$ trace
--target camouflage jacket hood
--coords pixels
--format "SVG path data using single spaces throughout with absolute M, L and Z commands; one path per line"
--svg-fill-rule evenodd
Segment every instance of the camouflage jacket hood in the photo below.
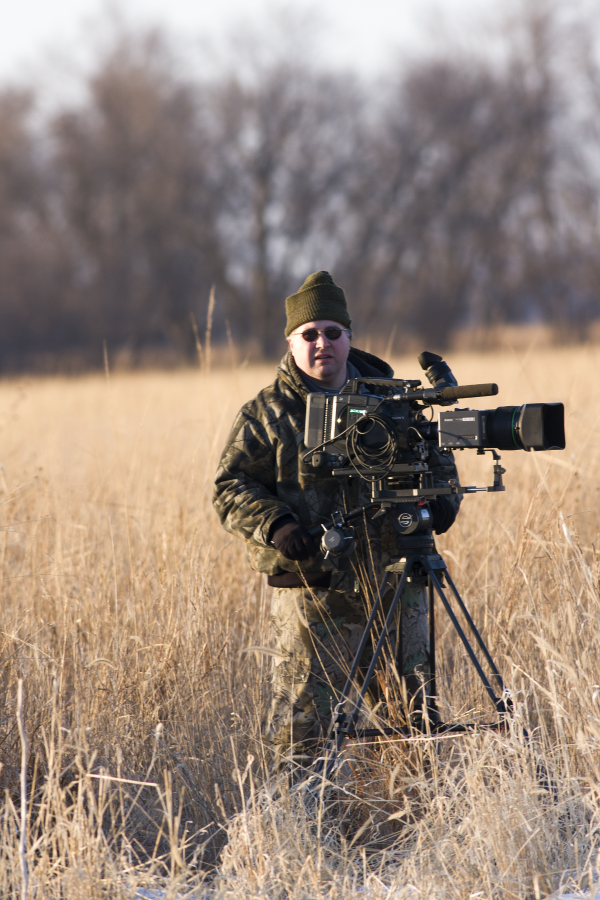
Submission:
M 235 420 L 222 456 L 215 480 L 214 505 L 224 529 L 246 541 L 249 564 L 256 570 L 272 576 L 286 571 L 323 571 L 340 572 L 339 582 L 350 580 L 351 566 L 348 559 L 325 558 L 321 553 L 303 564 L 288 560 L 267 543 L 273 523 L 284 516 L 290 516 L 308 526 L 324 522 L 335 512 L 369 502 L 370 490 L 366 482 L 323 476 L 303 462 L 306 401 L 309 391 L 289 351 L 277 368 L 275 381 L 242 407 Z M 387 515 L 368 527 L 369 546 L 367 556 L 375 561 L 375 569 L 394 553 L 395 532 Z M 352 348 L 348 359 L 364 377 L 393 377 L 393 371 L 387 363 L 371 354 Z M 434 483 L 445 484 L 451 478 L 458 478 L 453 460 L 433 448 L 430 464 L 434 470 Z M 458 508 L 459 497 L 452 497 Z

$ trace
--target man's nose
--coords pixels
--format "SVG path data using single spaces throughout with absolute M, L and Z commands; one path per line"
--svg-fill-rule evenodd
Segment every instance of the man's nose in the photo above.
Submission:
M 327 338 L 324 332 L 320 332 L 316 342 L 316 346 L 320 348 L 324 348 L 330 345 L 330 341 Z

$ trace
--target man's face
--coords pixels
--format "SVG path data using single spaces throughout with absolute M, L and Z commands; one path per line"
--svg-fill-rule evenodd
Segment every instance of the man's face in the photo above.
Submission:
M 309 321 L 298 328 L 288 337 L 289 346 L 297 366 L 304 373 L 324 386 L 336 389 L 341 388 L 346 380 L 346 364 L 350 348 L 350 339 L 344 327 L 338 323 L 330 320 Z M 328 339 L 323 332 L 328 327 L 336 328 L 342 330 L 340 337 L 334 340 Z M 315 341 L 306 341 L 301 335 L 310 329 L 317 329 L 320 333 Z

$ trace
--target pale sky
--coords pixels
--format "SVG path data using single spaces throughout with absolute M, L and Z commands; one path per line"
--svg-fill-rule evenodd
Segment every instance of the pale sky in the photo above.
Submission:
M 476 33 L 478 22 L 499 15 L 508 2 L 501 0 L 319 0 L 287 0 L 286 7 L 300 12 L 313 10 L 322 21 L 320 32 L 322 48 L 330 62 L 354 66 L 368 72 L 374 72 L 383 67 L 394 51 L 415 52 L 429 40 L 434 39 L 442 24 L 460 38 Z M 40 72 L 50 55 L 85 58 L 85 48 L 91 46 L 95 32 L 110 6 L 109 0 L 0 0 L 0 81 L 17 80 Z M 240 21 L 261 21 L 274 6 L 270 0 L 121 0 L 111 5 L 131 24 L 164 24 L 177 36 L 190 43 L 202 37 L 218 40 Z

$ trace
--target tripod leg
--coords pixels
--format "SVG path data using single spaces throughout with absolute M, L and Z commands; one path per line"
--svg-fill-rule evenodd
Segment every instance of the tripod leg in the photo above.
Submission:
M 428 565 L 429 571 L 429 576 L 437 593 L 442 601 L 447 613 L 469 656 L 491 700 L 499 713 L 504 713 L 508 712 L 507 708 L 503 700 L 497 697 L 483 669 L 449 602 L 433 570 Z
M 402 612 L 402 607 L 398 618 L 398 628 L 396 654 L 396 666 L 399 676 L 402 677 L 404 672 L 404 636 Z
M 336 710 L 337 714 L 334 725 L 335 741 L 329 741 L 325 749 L 324 754 L 316 769 L 317 774 L 324 774 L 329 779 L 337 758 L 347 734 L 353 731 L 359 716 L 365 696 L 392 624 L 396 608 L 414 561 L 412 557 L 406 560 L 405 568 L 396 590 L 383 628 L 379 638 L 352 713 L 348 715 L 343 709 L 343 705 L 347 700 L 355 676 L 359 666 L 361 655 L 365 647 L 374 623 L 389 576 L 387 573 L 379 592 L 353 663 L 350 674 Z
M 504 683 L 502 677 L 495 664 L 487 647 L 455 585 L 447 570 L 445 570 L 446 577 L 453 594 L 456 599 L 475 638 L 481 650 L 484 655 L 497 682 L 500 691 L 504 693 Z
M 384 579 L 379 589 L 368 620 L 363 633 L 345 684 L 335 709 L 334 729 L 337 725 L 339 716 L 344 714 L 343 709 L 352 689 L 361 658 L 367 644 L 373 626 L 381 605 L 383 595 L 389 579 L 389 573 L 386 572 Z
M 363 702 L 378 662 L 385 642 L 389 634 L 398 602 L 404 588 L 413 561 L 410 557 L 406 562 L 405 568 L 393 598 L 385 623 L 378 640 L 358 697 L 353 710 L 349 718 L 349 726 L 342 731 L 338 731 L 336 742 L 338 751 L 340 749 L 347 732 L 353 729 L 359 717 Z
M 368 641 L 376 618 L 379 612 L 386 587 L 391 573 L 386 572 L 382 583 L 379 589 L 353 661 L 343 689 L 335 708 L 333 716 L 331 730 L 336 736 L 335 743 L 336 751 L 331 756 L 335 742 L 330 738 L 327 743 L 324 750 L 324 759 L 320 760 L 316 770 L 318 775 L 322 773 L 325 759 L 327 759 L 327 772 L 331 771 L 341 744 L 337 742 L 340 734 L 345 735 L 345 728 L 347 717 L 344 707 L 350 696 L 362 656 Z
M 429 641 L 430 645 L 429 656 L 429 670 L 430 676 L 429 681 L 433 703 L 433 707 L 437 712 L 437 694 L 436 671 L 436 652 L 435 629 L 435 593 L 433 583 L 429 575 L 427 585 L 428 589 L 429 613 Z

